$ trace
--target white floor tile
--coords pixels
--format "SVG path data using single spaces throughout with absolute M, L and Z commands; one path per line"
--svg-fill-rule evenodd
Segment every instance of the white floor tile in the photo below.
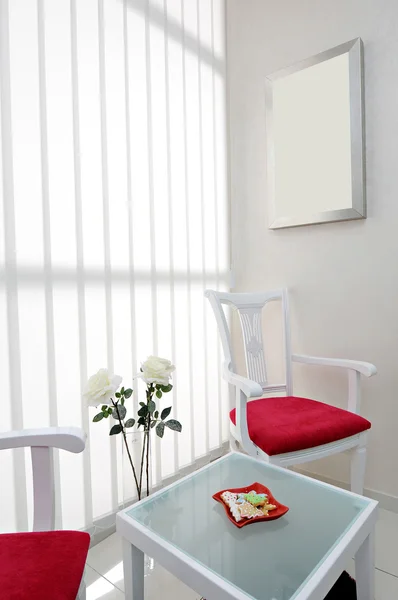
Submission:
M 154 600 L 158 598 L 163 598 L 172 600 L 196 600 L 200 598 L 200 595 L 192 590 L 159 565 L 156 565 L 153 573 L 146 577 L 145 582 L 145 594 L 146 600 Z
M 115 585 L 122 593 L 124 589 L 122 551 L 122 547 L 121 538 L 116 534 L 114 534 L 99 544 L 90 549 L 88 557 L 88 565 L 103 576 L 109 583 Z M 154 570 L 146 576 L 145 583 L 145 594 L 146 600 L 155 600 L 158 598 L 165 600 L 196 600 L 201 596 L 190 589 L 159 565 L 155 564 Z
M 86 594 L 86 600 L 124 600 L 124 593 L 115 587 L 110 585 L 106 580 L 102 578 L 102 580 L 97 582 L 88 588 Z
M 118 588 L 113 585 L 89 566 L 87 564 L 85 571 L 86 595 L 86 600 L 124 600 L 124 594 Z
M 397 550 L 398 540 L 398 514 L 381 509 L 379 509 L 379 518 L 376 527 L 375 552 L 375 564 L 376 568 L 389 574 L 398 577 L 398 555 Z M 352 560 L 346 568 L 349 573 L 354 577 L 354 560 Z
M 87 561 L 87 564 L 103 576 L 109 571 L 116 567 L 122 560 L 122 540 L 117 534 L 113 534 L 89 550 Z
M 104 572 L 104 577 L 110 581 L 114 585 L 124 592 L 124 584 L 123 563 L 121 559 L 116 565 Z
M 377 568 L 390 574 L 398 576 L 398 554 L 397 550 L 398 538 L 398 514 L 388 511 L 380 509 L 379 512 L 379 518 L 376 527 L 376 555 L 375 562 Z
M 394 576 L 376 569 L 375 574 L 375 600 L 396 600 L 398 597 L 398 578 Z M 351 560 L 346 569 L 353 578 L 355 578 L 355 565 L 354 560 Z
M 375 581 L 375 600 L 395 600 L 398 596 L 398 578 L 378 570 L 376 570 Z
M 87 564 L 86 565 L 84 575 L 84 579 L 87 587 L 93 583 L 98 579 L 101 577 L 98 573 Z
M 196 600 L 200 596 L 193 591 L 158 564 L 155 564 L 154 569 L 146 573 L 145 582 L 145 598 L 148 600 L 155 600 L 159 598 L 178 600 Z M 124 592 L 123 564 L 121 561 L 111 569 L 104 573 L 104 577 L 119 589 Z

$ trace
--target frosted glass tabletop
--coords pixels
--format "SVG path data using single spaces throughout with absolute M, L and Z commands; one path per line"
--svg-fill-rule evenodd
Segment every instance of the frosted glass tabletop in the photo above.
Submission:
M 133 508 L 126 513 L 131 519 L 135 520 L 254 599 L 259 600 L 292 600 L 314 571 L 320 566 L 331 551 L 371 501 L 365 498 L 352 495 L 342 490 L 321 484 L 315 480 L 304 478 L 286 470 L 274 467 L 240 454 L 233 453 L 176 484 Z M 238 529 L 227 519 L 223 506 L 213 500 L 211 495 L 223 489 L 247 486 L 256 481 L 269 487 L 276 499 L 290 508 L 289 512 L 277 520 L 257 523 Z

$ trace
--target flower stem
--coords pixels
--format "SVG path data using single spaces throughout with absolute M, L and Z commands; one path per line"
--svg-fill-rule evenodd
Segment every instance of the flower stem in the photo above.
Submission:
M 149 466 L 150 444 L 151 415 L 149 411 L 149 404 L 151 401 L 155 390 L 153 383 L 149 384 L 148 385 L 146 393 L 147 404 L 148 410 L 146 416 L 146 426 L 144 430 L 144 436 L 142 456 L 141 462 L 140 485 L 142 484 L 143 467 L 144 459 L 145 458 L 146 487 L 146 495 L 149 496 Z M 146 448 L 144 447 L 146 442 Z
M 146 435 L 147 435 L 147 440 L 146 459 L 146 473 L 147 491 L 147 496 L 149 496 L 149 462 L 150 442 L 150 433 L 149 429 Z
M 145 453 L 146 433 L 145 428 L 143 434 L 143 441 L 141 458 L 140 473 L 140 480 L 139 484 L 140 488 L 140 493 L 141 495 L 142 486 L 143 468 Z
M 119 423 L 121 427 L 124 441 L 130 464 L 132 468 L 133 474 L 135 481 L 137 489 L 138 499 L 139 501 L 141 498 L 141 486 L 139 487 L 136 473 L 132 458 L 130 452 L 128 445 L 127 437 L 125 431 L 120 415 L 118 408 L 118 404 L 113 401 L 113 399 L 112 398 L 112 403 L 113 405 L 116 409 L 117 414 Z
M 149 464 L 150 444 L 150 438 L 151 418 L 150 413 L 148 413 L 148 423 L 147 438 L 146 459 L 146 472 L 147 496 L 149 496 Z

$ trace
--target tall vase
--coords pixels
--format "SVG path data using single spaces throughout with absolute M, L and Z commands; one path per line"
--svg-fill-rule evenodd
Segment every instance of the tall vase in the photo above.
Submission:
M 133 431 L 126 431 L 126 440 L 122 439 L 122 465 L 123 487 L 123 506 L 126 507 L 132 503 L 145 498 L 151 494 L 152 488 L 152 477 L 151 473 L 152 469 L 151 432 L 146 430 L 135 430 Z M 145 554 L 145 577 L 152 575 L 155 569 L 155 563 L 153 559 Z M 136 477 L 135 479 L 131 463 L 133 461 Z
M 140 500 L 150 495 L 152 488 L 152 480 L 151 469 L 152 465 L 151 438 L 151 433 L 147 430 L 136 430 L 132 431 L 126 431 L 126 438 L 123 442 L 122 446 L 123 480 L 123 504 L 125 506 L 134 501 Z M 135 475 L 131 464 L 133 463 L 135 471 Z

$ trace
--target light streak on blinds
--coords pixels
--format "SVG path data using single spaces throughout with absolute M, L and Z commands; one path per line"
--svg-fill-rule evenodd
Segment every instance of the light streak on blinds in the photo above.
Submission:
M 88 434 L 88 449 L 80 456 L 60 452 L 56 457 L 57 526 L 65 528 L 88 527 L 100 517 L 115 511 L 124 499 L 120 438 L 108 436 L 109 421 L 92 424 L 93 412 L 82 406 L 81 389 L 87 377 L 104 365 L 116 371 L 129 386 L 143 361 L 150 353 L 170 357 L 177 366 L 174 391 L 162 400 L 163 406 L 173 403 L 174 415 L 184 424 L 181 435 L 166 431 L 164 439 L 153 443 L 153 481 L 155 485 L 217 448 L 228 438 L 228 390 L 221 380 L 218 335 L 202 293 L 206 287 L 228 289 L 229 272 L 226 155 L 224 0 L 1 0 L 0 7 L 0 361 L 2 372 L 2 430 L 65 424 L 82 426 Z M 32 525 L 31 468 L 26 452 L 2 452 L 0 466 L 3 493 L 0 497 L 0 530 L 22 530 Z M 143 384 L 134 382 L 134 390 L 143 395 Z M 134 393 L 129 407 L 142 399 Z

